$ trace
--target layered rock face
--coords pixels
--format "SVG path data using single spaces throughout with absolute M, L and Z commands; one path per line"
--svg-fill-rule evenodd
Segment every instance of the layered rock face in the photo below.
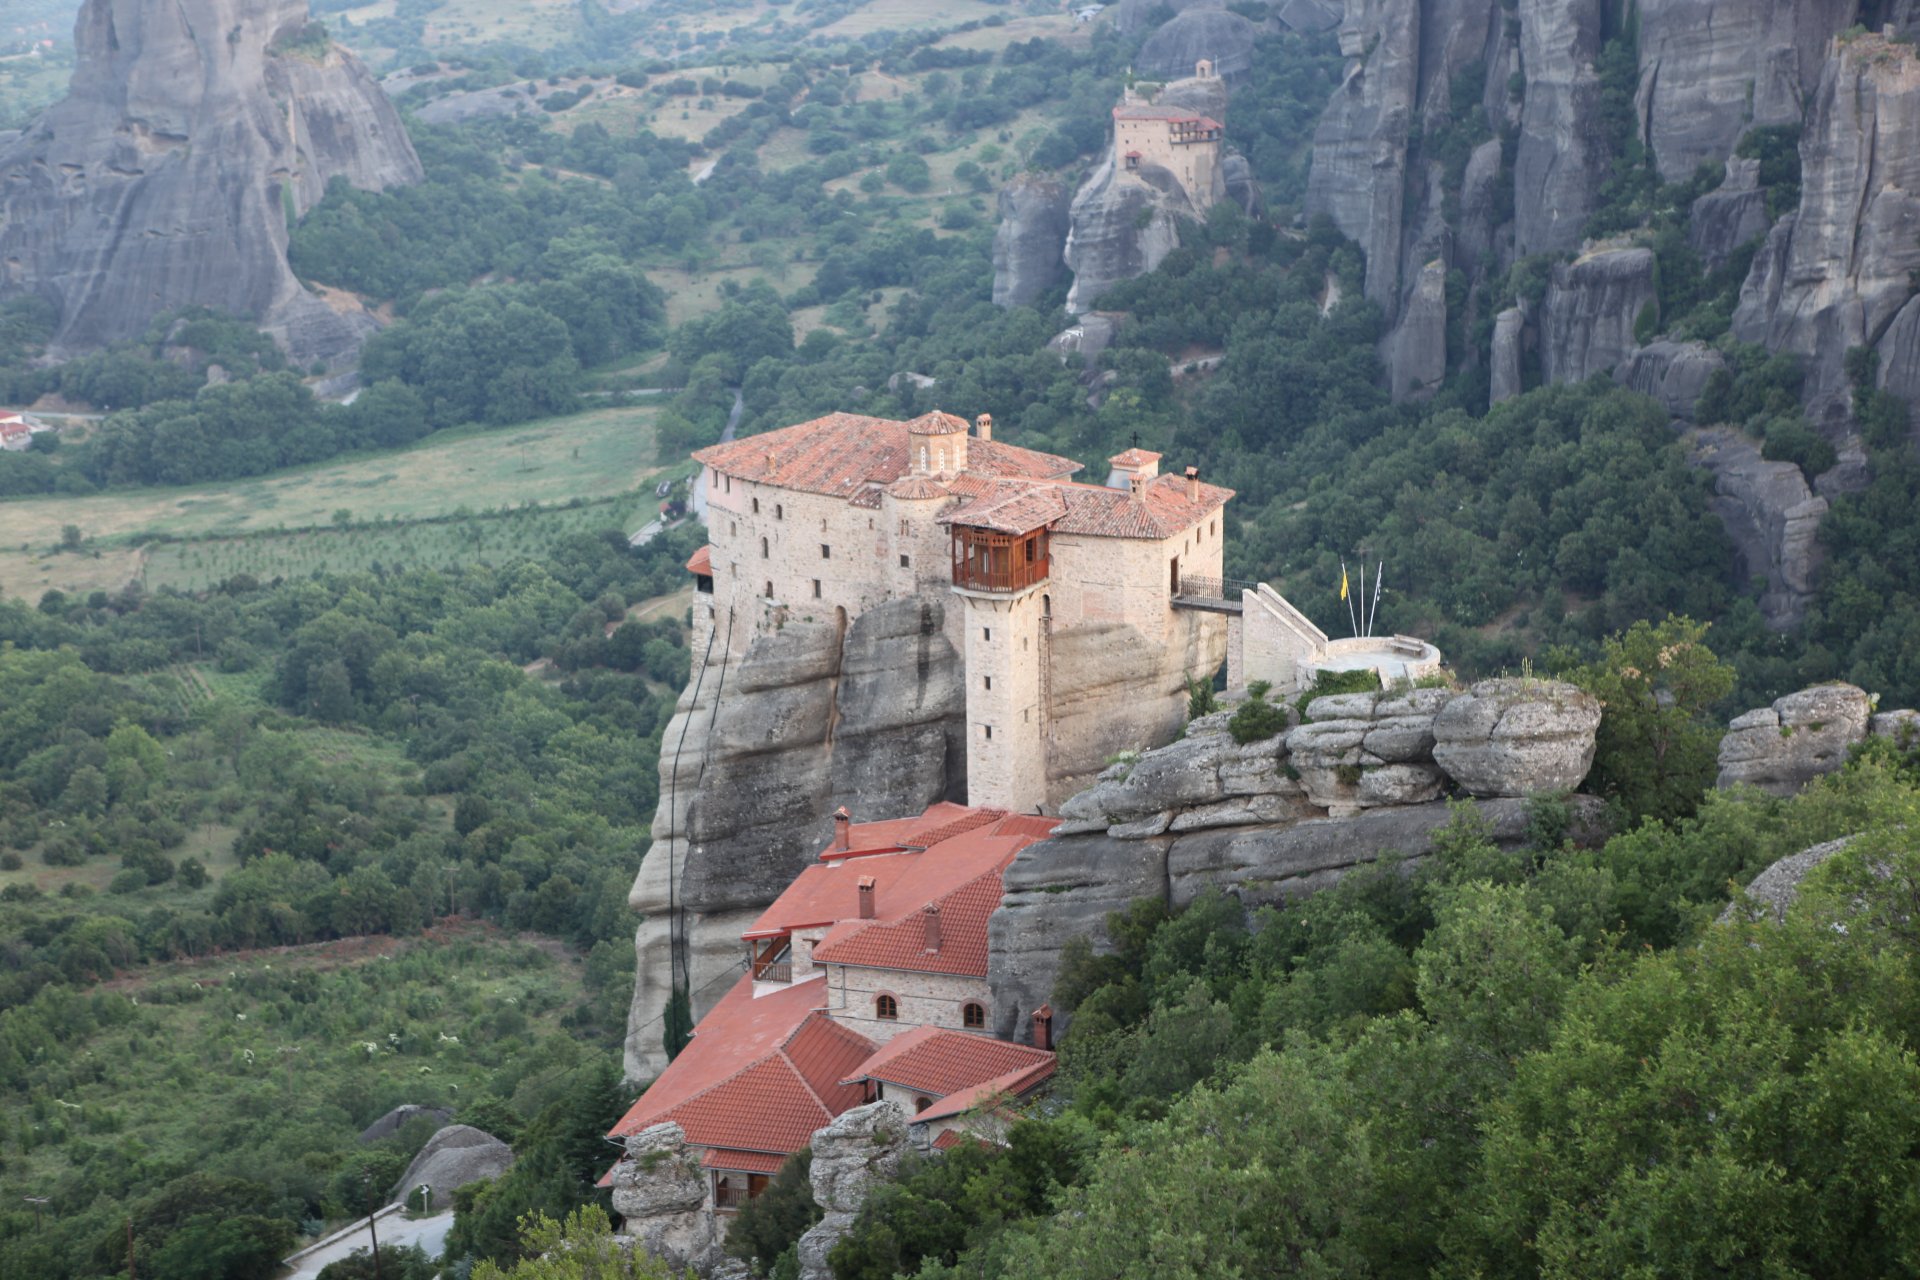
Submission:
M 1711 470 L 1715 481 L 1714 508 L 1735 547 L 1737 575 L 1743 580 L 1765 579 L 1758 603 L 1764 620 L 1776 631 L 1798 626 L 1814 596 L 1816 573 L 1824 558 L 1816 533 L 1830 505 L 1825 497 L 1814 493 L 1797 464 L 1763 459 L 1756 443 L 1736 428 L 1718 427 L 1692 430 L 1688 435 L 1692 462 Z
M 1635 348 L 1635 322 L 1646 307 L 1657 306 L 1654 254 L 1647 248 L 1604 248 L 1554 267 L 1544 305 L 1541 341 L 1541 363 L 1548 382 L 1577 382 L 1619 366 Z
M 676 1268 L 690 1267 L 700 1274 L 711 1274 L 722 1259 L 721 1244 L 724 1237 L 709 1207 L 709 1178 L 698 1149 L 688 1149 L 681 1126 L 669 1123 L 655 1126 L 625 1140 L 625 1157 L 613 1169 L 611 1198 L 614 1211 L 624 1219 L 624 1232 L 646 1253 Z
M 373 190 L 420 180 L 422 169 L 396 113 L 370 75 L 349 52 L 303 35 L 309 15 L 301 0 L 87 0 L 75 25 L 78 62 L 69 94 L 0 152 L 0 299 L 33 293 L 60 308 L 54 346 L 69 352 L 133 337 L 158 313 L 194 303 L 257 319 L 301 362 L 347 356 L 374 324 L 361 312 L 339 313 L 300 286 L 285 262 L 289 222 L 317 202 L 334 176 Z
M 918 812 L 937 800 L 965 800 L 963 661 L 944 634 L 944 607 L 936 597 L 890 601 L 860 614 L 842 635 L 832 623 L 794 621 L 760 637 L 730 671 L 717 662 L 686 689 L 662 740 L 660 803 L 653 825 L 654 840 L 628 899 L 645 917 L 636 934 L 637 974 L 625 1056 L 626 1078 L 647 1080 L 665 1065 L 661 1022 L 674 974 L 670 922 L 679 911 L 695 1019 L 705 1013 L 739 973 L 740 934 L 831 838 L 831 813 L 844 804 L 858 819 Z
M 1069 227 L 1070 194 L 1064 183 L 1050 176 L 1023 174 L 999 192 L 998 221 L 993 249 L 994 279 L 992 301 L 1002 307 L 1025 306 L 1034 302 L 1066 274 L 1061 252 Z
M 1873 718 L 1871 701 L 1864 691 L 1849 684 L 1818 685 L 1780 698 L 1769 707 L 1756 709 L 1734 719 L 1720 745 L 1718 786 L 1750 785 L 1780 796 L 1795 794 L 1818 775 L 1835 772 L 1844 764 L 1849 748 L 1867 737 Z
M 1150 76 L 1171 79 L 1192 76 L 1195 64 L 1204 59 L 1213 63 L 1217 75 L 1230 82 L 1251 72 L 1256 27 L 1245 18 L 1215 5 L 1192 5 L 1156 30 L 1142 46 L 1138 56 L 1138 69 Z
M 1145 166 L 1136 177 L 1119 173 L 1109 156 L 1075 194 L 1070 209 L 1070 228 L 1064 250 L 1065 262 L 1074 275 L 1066 309 L 1076 314 L 1089 310 L 1113 284 L 1149 273 L 1179 245 L 1178 223 L 1182 219 L 1199 220 L 1205 217 L 1200 207 L 1169 172 L 1154 166 Z
M 1689 421 L 1694 419 L 1697 403 L 1713 373 L 1726 367 L 1726 359 L 1715 349 L 1702 342 L 1679 342 L 1656 340 L 1633 351 L 1614 371 L 1615 381 L 1659 402 L 1671 417 Z
M 1841 422 L 1848 414 L 1849 390 L 1842 363 L 1849 347 L 1881 345 L 1914 292 L 1913 273 L 1920 268 L 1920 60 L 1911 46 L 1865 35 L 1837 40 L 1807 115 L 1801 142 L 1802 192 L 1799 209 L 1774 227 L 1748 275 L 1732 325 L 1735 337 L 1806 358 L 1808 410 L 1816 421 Z M 1920 380 L 1906 328 L 1882 352 L 1883 377 L 1905 385 Z
M 908 1116 L 897 1102 L 881 1101 L 847 1111 L 812 1136 L 811 1193 L 824 1216 L 797 1241 L 800 1280 L 832 1280 L 833 1272 L 826 1259 L 833 1246 L 847 1233 L 876 1183 L 891 1177 L 908 1149 Z
M 1308 894 L 1391 852 L 1419 859 L 1451 816 L 1446 794 L 1469 796 L 1499 842 L 1513 848 L 1527 837 L 1531 797 L 1568 791 L 1582 782 L 1591 764 L 1600 709 L 1593 697 L 1558 681 L 1495 680 L 1461 693 L 1439 688 L 1323 697 L 1308 703 L 1305 720 L 1261 741 L 1239 745 L 1227 732 L 1228 711 L 1193 720 L 1183 739 L 1107 770 L 1093 787 L 1066 802 L 1054 838 L 1023 850 L 1003 876 L 1007 894 L 989 924 L 989 978 L 993 986 L 996 1035 L 1024 1036 L 1032 1010 L 1049 999 L 1065 942 L 1082 934 L 1105 946 L 1105 916 L 1144 896 L 1181 908 L 1209 886 L 1227 890 L 1250 908 Z M 1600 802 L 1576 796 L 1571 803 L 1582 831 L 1597 830 Z
M 1600 87 L 1594 64 L 1601 47 L 1601 0 L 1519 0 L 1520 58 L 1526 81 L 1515 167 L 1515 241 L 1519 255 L 1577 249 L 1607 170 L 1607 157 L 1597 153 L 1596 128 Z

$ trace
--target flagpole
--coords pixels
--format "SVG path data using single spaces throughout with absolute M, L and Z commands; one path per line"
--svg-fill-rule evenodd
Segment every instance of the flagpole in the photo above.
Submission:
M 1384 562 L 1377 563 L 1375 586 L 1371 610 L 1368 623 L 1368 632 L 1370 637 L 1373 633 L 1373 628 L 1377 620 L 1377 609 L 1381 594 L 1384 569 Z
M 1363 561 L 1360 566 L 1360 585 L 1358 595 L 1360 626 L 1356 634 L 1365 635 L 1366 607 L 1366 586 Z
M 1342 597 L 1348 605 L 1350 617 L 1350 626 L 1354 635 L 1358 636 L 1358 625 L 1354 610 L 1354 603 L 1349 587 L 1348 569 L 1342 560 L 1342 576 L 1341 593 Z

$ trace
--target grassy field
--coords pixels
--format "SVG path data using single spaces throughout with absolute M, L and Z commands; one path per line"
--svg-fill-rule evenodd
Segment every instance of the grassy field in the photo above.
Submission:
M 420 521 L 309 530 L 277 535 L 211 539 L 155 545 L 146 549 L 145 580 L 149 589 L 201 590 L 244 572 L 262 581 L 320 571 L 365 571 L 377 565 L 389 568 L 444 568 L 473 563 L 504 563 L 523 556 L 539 556 L 544 548 L 566 535 L 618 528 L 630 531 L 651 517 L 657 501 L 651 490 L 574 507 L 546 508 L 428 522 Z
M 512 428 L 444 432 L 410 449 L 290 471 L 259 479 L 185 488 L 129 490 L 78 498 L 51 498 L 0 503 L 0 591 L 36 598 L 51 587 L 70 591 L 115 590 L 139 575 L 147 553 L 132 544 L 138 535 L 158 533 L 187 538 L 330 526 L 343 510 L 356 522 L 409 520 L 503 509 L 531 502 L 548 505 L 626 495 L 647 484 L 660 470 L 653 464 L 652 406 L 602 409 Z M 64 525 L 79 526 L 89 545 L 79 553 L 54 551 Z

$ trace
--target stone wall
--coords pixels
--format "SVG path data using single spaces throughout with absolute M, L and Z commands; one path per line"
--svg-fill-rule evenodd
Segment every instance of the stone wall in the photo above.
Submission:
M 971 1000 L 991 1007 L 991 991 L 985 979 L 962 975 L 879 970 L 843 965 L 827 965 L 826 1009 L 833 1019 L 877 1043 L 882 1043 L 924 1024 L 963 1031 L 962 1006 Z M 876 997 L 884 992 L 898 1001 L 898 1017 L 892 1021 L 879 1019 L 874 1014 Z

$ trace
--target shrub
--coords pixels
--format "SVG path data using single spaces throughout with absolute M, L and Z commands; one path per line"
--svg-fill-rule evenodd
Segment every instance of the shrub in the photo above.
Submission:
M 1249 697 L 1234 713 L 1228 723 L 1228 730 L 1235 742 L 1242 745 L 1271 738 L 1289 728 L 1291 720 L 1284 705 L 1268 703 L 1265 698 L 1267 686 L 1261 681 L 1249 687 Z
M 1309 703 L 1320 697 L 1351 693 L 1378 691 L 1382 687 L 1377 673 L 1370 669 L 1347 671 L 1318 671 L 1314 683 L 1296 698 L 1295 707 L 1304 719 Z

